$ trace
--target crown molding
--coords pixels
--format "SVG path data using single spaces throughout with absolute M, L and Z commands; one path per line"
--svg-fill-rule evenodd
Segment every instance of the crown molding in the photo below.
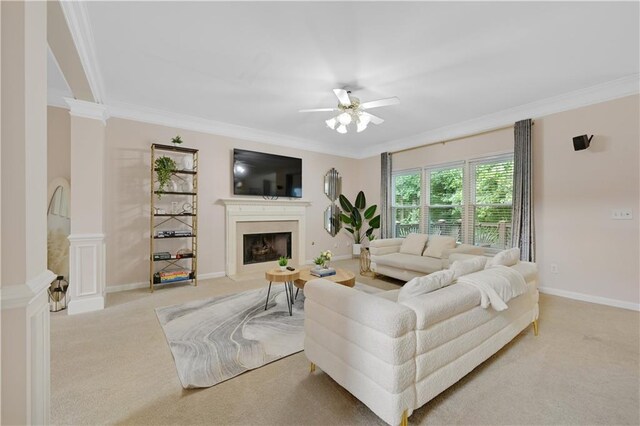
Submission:
M 101 104 L 69 98 L 64 98 L 65 102 L 68 104 L 70 115 L 85 118 L 99 120 L 104 124 L 109 117 L 106 106 Z
M 444 140 L 464 137 L 510 125 L 524 118 L 539 118 L 552 114 L 640 93 L 640 74 L 634 74 L 623 78 L 515 107 L 466 121 L 432 130 L 413 136 L 370 146 L 356 151 L 342 146 L 340 151 L 332 154 L 349 158 L 362 159 L 377 155 L 383 152 L 391 152 L 440 142 Z M 247 127 L 141 106 L 116 102 L 107 106 L 102 121 L 106 120 L 108 116 L 211 134 L 299 149 L 314 152 L 326 153 L 333 150 L 320 142 L 303 139 Z M 50 105 L 55 106 L 68 107 L 55 100 L 56 94 L 49 92 Z M 70 100 L 76 103 L 96 104 L 89 102 Z M 100 118 L 94 115 L 87 118 Z
M 80 1 L 68 1 L 62 0 L 60 4 L 73 40 L 75 45 L 89 85 L 96 103 L 105 103 L 105 93 L 102 75 L 99 69 L 93 34 L 91 27 L 87 9 L 86 2 Z
M 640 74 L 634 74 L 625 77 L 563 94 L 558 96 L 547 98 L 466 121 L 428 131 L 420 134 L 371 146 L 361 151 L 357 158 L 362 159 L 385 152 L 392 152 L 415 147 L 437 143 L 446 140 L 464 137 L 478 133 L 484 132 L 510 125 L 524 118 L 539 118 L 549 115 L 640 93 Z
M 206 119 L 189 115 L 175 113 L 168 111 L 124 103 L 116 102 L 108 104 L 109 116 L 119 118 L 200 132 L 210 134 L 275 145 L 315 152 L 325 153 L 329 150 L 326 145 L 319 142 L 268 131 Z M 342 153 L 341 156 L 351 157 Z

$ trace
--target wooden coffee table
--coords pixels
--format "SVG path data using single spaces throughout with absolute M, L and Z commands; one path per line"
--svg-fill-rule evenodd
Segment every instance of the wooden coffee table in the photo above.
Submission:
M 331 276 L 321 277 L 325 279 L 334 282 L 334 283 L 344 285 L 352 288 L 355 284 L 355 274 L 347 270 L 340 268 L 336 268 L 336 274 Z M 311 274 L 310 272 L 312 268 L 311 267 L 301 268 L 300 271 L 299 278 L 294 281 L 294 284 L 297 288 L 296 295 L 297 297 L 298 290 L 303 289 L 306 282 L 314 279 L 321 278 Z

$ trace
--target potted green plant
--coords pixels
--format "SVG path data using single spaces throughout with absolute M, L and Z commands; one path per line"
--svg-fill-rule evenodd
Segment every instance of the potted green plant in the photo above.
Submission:
M 328 266 L 328 262 L 331 260 L 332 256 L 332 252 L 329 250 L 324 250 L 326 251 L 322 251 L 318 257 L 314 259 L 314 264 L 316 265 L 316 269 L 322 269 L 327 267 Z
M 172 158 L 165 156 L 160 156 L 155 161 L 155 169 L 159 186 L 158 187 L 158 191 L 164 191 L 167 185 L 171 180 L 171 175 L 175 172 L 176 168 L 176 163 Z M 157 198 L 161 198 L 161 194 L 159 193 Z
M 172 138 L 171 142 L 176 146 L 183 143 L 182 139 L 181 139 L 180 135 L 178 135 L 173 138 Z
M 374 231 L 380 228 L 380 215 L 374 216 L 378 205 L 373 205 L 367 208 L 366 203 L 366 198 L 364 192 L 360 191 L 357 195 L 353 205 L 344 195 L 340 194 L 339 201 L 344 212 L 340 216 L 340 220 L 346 225 L 344 229 L 353 235 L 354 240 L 353 251 L 353 255 L 359 255 L 361 250 L 361 245 L 364 238 L 370 241 L 375 238 Z M 369 227 L 363 232 L 364 226 Z
M 278 264 L 280 268 L 281 271 L 285 271 L 288 264 L 288 260 L 286 257 L 282 256 L 278 259 Z

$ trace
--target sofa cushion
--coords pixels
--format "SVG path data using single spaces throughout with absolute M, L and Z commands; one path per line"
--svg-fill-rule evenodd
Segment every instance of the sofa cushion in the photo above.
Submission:
M 445 270 L 443 271 L 438 271 L 422 277 L 417 277 L 409 281 L 400 290 L 397 300 L 398 303 L 402 303 L 417 296 L 437 290 L 451 284 L 454 279 L 454 271 L 450 270 Z
M 486 267 L 489 268 L 493 266 L 499 265 L 506 266 L 512 266 L 518 263 L 520 256 L 520 248 L 510 248 L 502 251 L 498 253 L 492 258 L 487 262 Z
M 424 249 L 428 239 L 428 234 L 409 233 L 402 243 L 399 252 L 404 254 L 408 254 L 420 256 Z
M 371 259 L 378 265 L 392 267 L 402 270 L 408 270 L 421 272 L 427 274 L 442 270 L 442 260 L 434 258 L 418 256 L 400 253 L 392 253 L 382 256 L 374 256 L 376 257 Z
M 373 293 L 374 296 L 382 298 L 393 302 L 397 302 L 398 296 L 400 289 L 395 289 L 397 290 L 392 290 L 379 292 L 377 293 Z
M 451 265 L 449 269 L 453 272 L 456 279 L 461 276 L 466 275 L 483 270 L 487 261 L 487 258 L 483 256 L 475 256 L 465 260 L 457 260 Z
M 431 235 L 428 240 L 427 246 L 422 254 L 424 256 L 426 256 L 438 258 L 442 258 L 443 252 L 446 249 L 452 249 L 456 247 L 456 239 L 452 237 L 448 236 L 436 235 Z
M 526 282 L 530 283 L 537 280 L 538 276 L 538 269 L 536 263 L 521 261 L 516 264 L 510 267 L 515 270 L 516 270 L 522 274 Z

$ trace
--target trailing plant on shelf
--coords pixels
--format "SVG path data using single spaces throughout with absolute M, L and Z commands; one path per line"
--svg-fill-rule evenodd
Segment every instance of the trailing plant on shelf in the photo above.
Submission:
M 171 176 L 176 170 L 176 165 L 175 161 L 171 158 L 166 156 L 160 156 L 155 161 L 155 168 L 157 176 L 157 180 L 159 184 L 158 191 L 164 191 L 166 186 L 171 180 Z M 161 194 L 158 194 L 158 198 L 161 198 Z
M 364 192 L 360 191 L 357 195 L 353 205 L 342 193 L 339 198 L 340 205 L 345 213 L 340 213 L 340 220 L 346 225 L 345 230 L 353 235 L 354 241 L 354 254 L 359 254 L 360 246 L 364 237 L 370 241 L 375 239 L 374 231 L 380 228 L 380 215 L 374 216 L 378 205 L 373 205 L 367 208 L 366 203 L 366 198 Z M 363 234 L 363 227 L 368 224 L 368 228 Z
M 178 135 L 173 138 L 172 138 L 171 142 L 176 146 L 182 144 L 183 142 L 180 136 L 181 135 Z

